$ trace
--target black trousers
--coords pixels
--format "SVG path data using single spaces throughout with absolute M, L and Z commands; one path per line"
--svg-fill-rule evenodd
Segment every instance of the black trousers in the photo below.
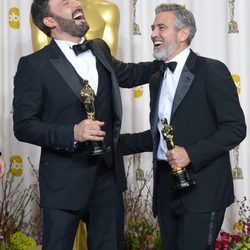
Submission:
M 169 171 L 163 171 L 159 170 L 157 180 L 157 209 L 161 235 L 163 246 L 162 250 L 212 250 L 214 242 L 216 239 L 220 230 L 224 218 L 225 208 L 217 211 L 211 211 L 203 213 L 193 213 L 187 210 L 182 203 L 180 196 L 172 192 L 169 183 Z
M 123 239 L 124 217 L 124 213 L 122 196 L 122 192 L 120 192 L 116 184 L 113 171 L 112 172 L 96 177 L 95 187 L 89 200 L 87 207 L 79 211 L 69 211 L 57 209 L 45 208 L 42 209 L 44 239 L 43 250 L 71 250 L 73 247 L 74 240 L 78 225 L 80 220 L 86 221 L 88 233 L 88 250 L 123 250 Z

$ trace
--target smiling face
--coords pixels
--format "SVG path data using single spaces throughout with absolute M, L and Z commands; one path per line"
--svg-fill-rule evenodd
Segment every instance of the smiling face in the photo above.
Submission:
M 49 0 L 49 8 L 51 15 L 50 17 L 45 17 L 43 21 L 45 25 L 51 28 L 51 37 L 61 40 L 67 40 L 75 42 L 79 42 L 80 38 L 85 35 L 89 28 L 89 26 L 85 19 L 83 11 L 79 1 L 75 0 Z
M 153 25 L 151 27 L 152 30 L 151 37 L 153 44 L 153 56 L 157 59 L 165 61 L 169 61 L 187 47 L 186 41 L 189 31 L 186 27 L 178 31 L 175 25 L 173 21 L 177 18 L 174 13 L 175 12 L 165 11 L 157 14 L 154 21 Z

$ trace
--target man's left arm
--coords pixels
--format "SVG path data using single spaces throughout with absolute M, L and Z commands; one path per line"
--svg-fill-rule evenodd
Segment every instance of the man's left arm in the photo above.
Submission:
M 160 66 L 163 62 L 155 60 L 151 62 L 129 63 L 125 63 L 118 60 L 114 58 L 112 58 L 112 64 L 120 87 L 125 88 L 131 88 L 140 85 L 149 83 L 149 80 L 152 75 L 159 70 Z
M 148 83 L 150 78 L 154 73 L 158 71 L 160 67 L 164 62 L 155 60 L 151 62 L 130 63 L 126 63 L 116 59 L 116 58 L 111 55 L 111 52 L 109 46 L 101 39 L 94 39 L 93 42 L 93 46 L 98 52 L 99 54 L 101 50 L 101 52 L 109 64 L 109 67 L 112 68 L 113 74 L 114 72 L 115 77 L 118 81 L 119 86 L 125 88 L 130 88 L 144 84 Z
M 152 152 L 153 148 L 153 145 L 151 131 L 149 130 L 147 130 L 142 132 L 129 134 L 130 133 L 121 134 L 119 138 L 119 142 L 121 146 L 122 153 L 123 155 L 127 155 L 145 152 Z

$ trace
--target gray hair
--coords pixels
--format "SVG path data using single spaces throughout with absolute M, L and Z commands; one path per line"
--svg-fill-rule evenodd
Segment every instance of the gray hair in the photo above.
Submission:
M 174 21 L 174 24 L 177 30 L 181 30 L 183 28 L 188 28 L 190 32 L 189 36 L 187 40 L 187 44 L 190 45 L 193 38 L 194 38 L 197 28 L 196 30 L 196 25 L 194 17 L 192 13 L 184 7 L 180 5 L 176 4 L 169 4 L 163 3 L 156 7 L 155 12 L 156 15 L 162 12 L 172 12 L 175 14 L 176 18 Z

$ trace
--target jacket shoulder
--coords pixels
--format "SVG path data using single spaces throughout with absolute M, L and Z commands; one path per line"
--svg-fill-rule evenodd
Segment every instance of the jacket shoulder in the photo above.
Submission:
M 196 65 L 199 65 L 201 67 L 226 67 L 227 69 L 227 66 L 221 61 L 217 59 L 206 57 L 199 55 L 195 55 L 197 56 L 196 61 Z
M 99 38 L 94 39 L 92 40 L 93 46 L 103 50 L 108 53 L 111 53 L 110 49 L 106 42 L 103 40 Z
M 42 58 L 47 57 L 49 54 L 49 45 L 46 45 L 46 46 L 39 50 L 27 55 L 21 57 L 20 59 L 34 62 L 38 61 L 38 62 L 40 61 L 41 63 Z

